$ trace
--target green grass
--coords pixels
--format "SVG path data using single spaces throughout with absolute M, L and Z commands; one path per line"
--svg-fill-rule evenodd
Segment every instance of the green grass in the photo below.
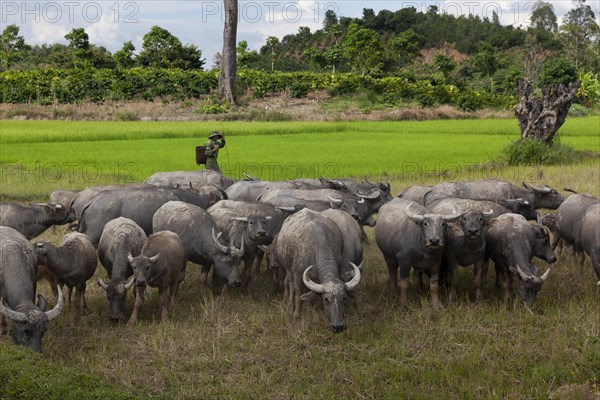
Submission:
M 74 398 L 114 398 L 131 396 L 167 398 L 222 398 L 313 399 L 318 398 L 509 399 L 592 399 L 600 383 L 600 293 L 589 259 L 581 270 L 562 255 L 544 285 L 532 313 L 518 304 L 503 304 L 493 287 L 494 273 L 489 273 L 481 305 L 473 301 L 472 269 L 458 271 L 458 300 L 449 305 L 443 294 L 444 312 L 433 312 L 427 295 L 411 284 L 407 311 L 385 293 L 387 270 L 369 227 L 369 242 L 365 246 L 365 266 L 359 299 L 350 301 L 346 310 L 348 329 L 337 335 L 328 330 L 322 308 L 307 306 L 300 321 L 292 322 L 279 294 L 274 293 L 267 273 L 257 278 L 250 293 L 211 294 L 203 301 L 199 296 L 199 267 L 189 264 L 172 319 L 163 325 L 156 318 L 157 294 L 151 289 L 136 326 L 109 325 L 105 293 L 90 280 L 86 294 L 90 311 L 74 326 L 69 308 L 51 324 L 43 340 L 43 356 L 15 349 L 7 337 L 0 337 L 0 398 L 63 398 L 73 393 Z M 498 177 L 517 183 L 523 181 L 568 187 L 600 197 L 600 159 L 596 156 L 570 165 L 509 167 L 493 164 L 503 146 L 518 137 L 515 121 L 497 120 L 457 121 L 328 123 L 226 123 L 225 130 L 231 132 L 226 152 L 220 153 L 221 166 L 237 174 L 242 167 L 263 178 L 328 175 L 379 178 L 389 176 L 395 194 L 410 184 L 435 183 L 445 179 L 474 179 Z M 1 195 L 4 199 L 43 200 L 53 188 L 90 186 L 100 182 L 140 181 L 157 170 L 193 169 L 194 145 L 202 144 L 215 123 L 86 123 L 3 121 L 0 126 Z M 600 135 L 597 118 L 568 119 L 560 139 L 579 150 L 600 151 Z M 59 243 L 67 228 L 47 231 L 41 238 Z M 48 295 L 48 284 L 41 282 L 38 289 Z M 131 295 L 127 300 L 126 314 L 133 308 Z M 106 278 L 101 266 L 95 275 Z M 541 271 L 549 267 L 539 261 Z

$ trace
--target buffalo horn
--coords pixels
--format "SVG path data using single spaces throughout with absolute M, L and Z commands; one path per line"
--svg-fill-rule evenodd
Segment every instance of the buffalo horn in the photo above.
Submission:
M 541 280 L 544 281 L 546 280 L 550 272 L 550 268 L 541 276 Z
M 58 299 L 55 307 L 51 310 L 44 313 L 49 321 L 55 319 L 61 312 L 63 308 L 64 302 L 64 297 L 62 289 L 59 285 L 57 285 L 58 293 Z
M 415 213 L 410 210 L 412 207 L 414 203 L 415 202 L 411 202 L 408 207 L 404 211 L 407 217 L 412 220 L 416 222 L 421 222 L 424 220 L 424 216 Z
M 248 218 L 246 217 L 233 217 L 235 218 L 231 218 L 234 220 L 247 223 L 248 222 Z
M 517 271 L 519 274 L 522 280 L 527 281 L 531 279 L 531 277 L 523 272 L 523 271 L 519 265 L 517 265 Z
M 235 247 L 235 246 L 233 243 L 233 238 L 230 242 L 230 246 L 232 255 L 234 256 L 241 257 L 244 255 L 245 249 L 244 237 L 243 236 L 241 242 L 241 246 L 239 249 Z
M 488 210 L 490 211 L 484 212 L 483 213 L 484 218 L 488 218 L 492 216 L 494 213 L 493 209 Z
M 130 251 L 127 256 L 127 259 L 129 263 L 132 263 L 134 259 Z
M 284 211 L 291 212 L 295 211 L 295 208 L 293 207 L 288 207 L 276 206 L 275 208 L 281 211 Z
M 217 247 L 222 253 L 227 254 L 229 251 L 229 249 L 221 243 L 220 244 L 219 238 L 221 237 L 222 233 L 220 231 L 218 235 L 216 235 L 215 230 L 216 229 L 212 228 L 212 238 L 214 243 Z
M 453 210 L 451 215 L 441 215 L 441 217 L 444 221 L 448 221 L 451 222 L 461 217 L 462 213 L 463 212 L 454 205 L 452 205 Z
M 100 278 L 97 279 L 97 284 L 104 290 L 106 291 L 108 287 L 108 285 Z
M 343 201 L 342 199 L 336 199 L 329 196 L 328 197 L 329 201 L 334 204 L 339 205 L 340 205 L 344 202 Z
M 377 190 L 372 193 L 368 195 L 363 195 L 359 194 L 357 195 L 363 199 L 372 200 L 374 200 L 380 197 L 381 193 L 379 190 Z
M 365 199 L 361 197 L 357 202 L 358 204 L 362 204 L 365 203 Z
M 361 273 L 362 263 L 358 266 L 352 262 L 350 262 L 350 264 L 353 268 L 354 270 L 354 274 L 353 278 L 349 281 L 345 283 L 345 287 L 347 291 L 349 291 L 354 290 L 360 281 L 361 277 Z
M 323 285 L 322 284 L 318 284 L 314 282 L 308 277 L 308 273 L 309 271 L 313 266 L 314 265 L 310 265 L 304 272 L 302 276 L 303 281 L 306 287 L 312 291 L 320 294 L 324 293 L 325 289 Z
M 127 282 L 124 286 L 126 290 L 129 290 L 132 286 L 134 282 L 135 278 L 134 280 L 135 277 L 132 277 L 129 282 Z
M 7 318 L 14 321 L 19 322 L 25 322 L 27 319 L 27 315 L 24 313 L 15 311 L 10 308 L 4 304 L 4 299 L 1 299 L 0 304 L 0 313 L 4 315 Z

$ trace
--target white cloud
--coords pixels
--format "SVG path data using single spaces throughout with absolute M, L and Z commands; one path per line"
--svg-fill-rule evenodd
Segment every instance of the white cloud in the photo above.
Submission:
M 122 42 L 119 41 L 119 23 L 109 16 L 104 14 L 97 23 L 94 23 L 84 29 L 89 36 L 90 43 L 110 48 L 118 47 Z
M 40 22 L 35 24 L 31 25 L 31 37 L 27 41 L 32 44 L 46 44 L 60 42 L 66 43 L 66 39 L 63 37 L 72 30 L 72 29 L 65 25 L 56 24 L 44 22 Z

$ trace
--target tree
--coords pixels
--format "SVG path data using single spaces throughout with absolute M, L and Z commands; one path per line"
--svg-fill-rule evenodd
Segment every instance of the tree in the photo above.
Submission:
M 256 50 L 248 51 L 248 41 L 240 41 L 237 46 L 237 65 L 241 68 L 248 68 L 252 63 L 256 63 L 260 60 L 260 56 Z
M 435 57 L 433 62 L 433 66 L 436 70 L 441 72 L 444 76 L 447 81 L 457 66 L 457 63 L 453 59 L 442 54 L 438 53 Z
M 270 49 L 270 53 L 269 56 L 271 63 L 271 72 L 275 71 L 274 70 L 274 65 L 276 57 L 276 54 L 275 49 L 279 44 L 279 40 L 277 37 L 273 36 L 269 36 L 266 41 L 267 45 Z
M 24 51 L 28 48 L 23 37 L 19 35 L 19 27 L 13 24 L 7 26 L 2 32 L 0 36 L 0 69 L 5 70 L 9 69 L 12 64 L 22 58 Z
M 379 36 L 377 32 L 370 29 L 361 27 L 355 23 L 351 23 L 348 28 L 348 31 L 342 45 L 346 56 L 352 61 L 352 70 L 358 70 L 363 75 L 372 73 L 378 71 L 383 66 L 382 57 L 382 48 Z
M 63 37 L 69 41 L 68 48 L 72 55 L 74 66 L 79 67 L 84 66 L 82 67 L 90 66 L 92 53 L 90 49 L 89 36 L 85 31 L 84 28 L 75 28 Z
M 592 43 L 592 38 L 600 33 L 600 29 L 595 20 L 595 15 L 590 6 L 585 4 L 586 0 L 573 0 L 575 8 L 571 9 L 565 16 L 564 23 L 560 28 L 561 34 L 565 48 L 569 57 L 573 59 L 577 69 L 591 57 L 590 54 Z
M 114 53 L 113 57 L 115 61 L 120 68 L 128 69 L 133 67 L 135 63 L 134 59 L 134 55 L 135 47 L 131 41 L 126 41 L 121 49 Z
M 327 33 L 329 33 L 330 28 L 334 26 L 338 26 L 339 23 L 338 18 L 336 14 L 333 10 L 330 9 L 325 12 L 325 15 L 323 23 L 323 30 Z
M 205 62 L 201 57 L 201 51 L 194 45 L 182 45 L 181 41 L 167 30 L 158 26 L 153 26 L 149 32 L 143 38 L 142 50 L 137 59 L 140 65 L 145 66 L 165 68 L 197 69 L 201 69 Z
M 238 13 L 238 0 L 224 0 L 224 5 L 225 17 L 223 35 L 223 50 L 220 65 L 219 88 L 219 99 L 228 101 L 232 105 L 236 105 L 235 97 L 237 62 L 236 53 Z
M 409 29 L 396 35 L 388 40 L 387 44 L 390 54 L 390 58 L 394 61 L 397 66 L 402 67 L 409 64 L 420 55 L 419 36 L 411 29 Z
M 558 28 L 557 19 L 553 6 L 549 3 L 545 2 L 541 0 L 537 0 L 533 7 L 530 19 L 531 21 L 531 26 L 535 29 L 545 31 L 549 31 L 555 33 Z

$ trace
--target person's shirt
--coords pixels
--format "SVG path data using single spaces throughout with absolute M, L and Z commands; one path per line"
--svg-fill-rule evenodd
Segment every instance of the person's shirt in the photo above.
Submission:
M 205 147 L 206 147 L 205 154 L 208 157 L 212 156 L 216 156 L 218 152 L 218 149 L 223 148 L 225 145 L 225 139 L 221 139 L 220 141 L 210 139 L 206 144 Z M 213 151 L 213 148 L 215 144 L 219 147 L 217 149 Z

